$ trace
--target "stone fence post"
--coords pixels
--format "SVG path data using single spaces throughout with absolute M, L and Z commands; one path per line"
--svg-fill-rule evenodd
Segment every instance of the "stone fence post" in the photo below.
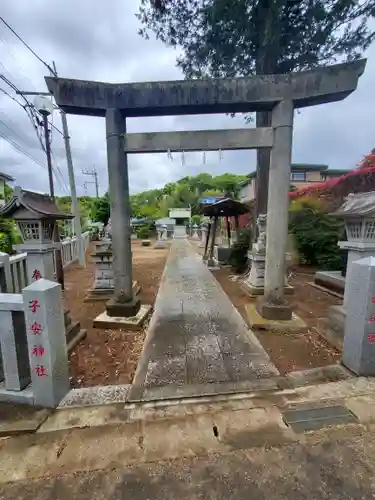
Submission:
M 29 355 L 34 404 L 52 408 L 56 407 L 69 390 L 69 379 L 67 349 L 66 343 L 61 285 L 45 279 L 40 279 L 23 289 L 24 308 Z
M 23 300 L 21 294 L 2 293 L 0 296 L 0 323 L 1 327 L 0 336 L 0 362 L 0 369 L 0 380 L 5 377 L 5 389 L 8 391 L 20 391 L 30 384 L 30 373 L 28 352 L 26 336 L 25 318 L 23 308 Z
M 12 278 L 11 273 L 10 262 L 10 258 L 8 254 L 0 251 L 0 293 L 13 293 Z
M 347 295 L 346 308 L 345 331 L 342 358 L 342 363 L 359 376 L 375 376 L 375 257 L 366 257 L 366 258 L 353 262 L 351 270 L 350 281 L 346 283 L 345 291 Z

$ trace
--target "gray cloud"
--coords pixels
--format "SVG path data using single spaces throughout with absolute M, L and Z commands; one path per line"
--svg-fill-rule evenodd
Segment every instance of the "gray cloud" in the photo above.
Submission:
M 138 36 L 138 22 L 134 15 L 137 10 L 138 0 L 112 0 L 103 7 L 103 3 L 83 0 L 74 3 L 61 0 L 31 2 L 27 0 L 17 0 L 17 10 L 11 0 L 3 0 L 2 15 L 50 65 L 54 59 L 60 76 L 116 82 L 129 81 L 152 81 L 184 78 L 175 65 L 177 52 L 152 39 L 147 41 Z M 373 106 L 372 98 L 375 73 L 375 46 L 368 51 L 368 65 L 356 92 L 343 102 L 307 109 L 296 115 L 293 154 L 293 160 L 297 162 L 327 163 L 334 168 L 352 168 L 374 145 L 374 126 L 371 110 Z M 216 175 L 226 172 L 247 173 L 255 169 L 255 153 L 250 151 L 223 152 L 221 160 L 216 152 L 207 153 L 205 164 L 202 153 L 190 153 L 173 155 L 173 162 L 165 155 L 129 155 L 130 187 L 132 192 L 159 187 L 172 180 L 206 171 Z M 84 194 L 84 182 L 92 180 L 82 174 L 82 169 L 98 169 L 101 194 L 106 191 L 108 183 L 106 165 L 105 125 L 103 119 L 68 116 L 78 194 Z M 25 90 L 45 90 L 44 77 L 49 71 L 0 23 L 0 72 Z M 205 116 L 181 116 L 129 119 L 128 132 L 207 129 L 245 127 L 243 116 L 230 117 L 221 115 Z M 25 112 L 8 97 L 0 93 L 0 132 L 15 141 L 45 166 L 45 156 Z M 4 140 L 0 140 L 0 169 L 16 178 L 17 183 L 29 189 L 48 191 L 47 171 L 18 152 Z M 52 147 L 54 155 L 67 185 L 68 181 L 63 141 L 60 134 L 54 130 Z M 67 190 L 58 174 L 56 192 L 62 194 Z M 61 129 L 60 116 L 56 113 L 53 123 Z M 88 185 L 88 193 L 94 194 L 94 185 Z M 0 87 L 9 90 L 1 80 Z

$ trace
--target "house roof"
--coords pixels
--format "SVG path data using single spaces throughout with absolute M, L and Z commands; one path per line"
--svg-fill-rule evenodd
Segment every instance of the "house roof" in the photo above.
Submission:
M 13 182 L 14 180 L 10 175 L 0 172 L 0 180 L 8 181 L 9 182 Z
M 13 192 L 13 196 L 7 204 L 1 208 L 0 215 L 5 217 L 10 218 L 18 211 L 22 208 L 29 212 L 33 213 L 37 219 L 43 218 L 61 219 L 72 219 L 73 215 L 68 213 L 60 212 L 57 206 L 49 196 L 30 191 L 22 190 L 18 185 Z
M 330 169 L 329 170 L 328 165 L 322 164 L 299 163 L 298 163 L 292 163 L 291 166 L 291 170 L 292 172 L 297 171 L 323 171 L 327 172 L 332 173 L 336 172 L 336 169 Z M 256 171 L 250 172 L 247 177 L 249 178 L 240 185 L 244 187 L 249 184 L 249 183 L 252 179 L 256 178 Z M 344 173 L 348 172 L 346 170 L 342 172 Z
M 324 174 L 331 174 L 343 175 L 351 171 L 349 170 L 351 169 L 329 169 L 328 167 L 328 169 L 324 171 Z
M 250 210 L 248 206 L 238 201 L 234 200 L 230 198 L 226 198 L 216 202 L 211 205 L 202 205 L 199 211 L 202 215 L 210 217 L 214 216 L 219 217 L 228 216 L 228 217 L 245 214 L 249 212 Z

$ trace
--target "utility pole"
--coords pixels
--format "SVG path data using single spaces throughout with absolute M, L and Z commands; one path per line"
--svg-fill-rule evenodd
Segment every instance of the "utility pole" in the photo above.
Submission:
M 71 153 L 70 140 L 66 115 L 64 111 L 60 109 L 63 131 L 63 136 L 64 140 L 68 171 L 70 192 L 71 192 L 72 204 L 72 213 L 74 217 L 73 221 L 75 233 L 77 240 L 78 257 L 80 265 L 85 266 L 86 264 L 81 235 L 82 234 L 78 200 L 76 193 L 75 179 Z M 17 93 L 24 95 L 50 96 L 50 92 L 34 92 L 36 91 L 27 92 L 22 91 Z M 53 176 L 52 181 L 49 174 L 50 188 L 51 192 L 51 182 L 53 183 Z M 43 117 L 44 128 L 46 129 Z M 48 120 L 47 125 L 48 127 Z
M 43 117 L 43 122 L 45 137 L 45 143 L 47 162 L 49 181 L 50 195 L 51 199 L 55 202 L 54 184 L 51 156 L 51 150 L 50 135 L 48 127 L 48 117 L 53 111 L 53 105 L 49 100 L 40 96 L 36 98 L 35 106 Z M 58 223 L 56 223 L 55 230 L 54 239 L 58 246 L 55 252 L 56 275 L 58 283 L 60 283 L 63 291 L 64 289 L 64 276 L 60 240 L 60 235 Z
M 95 168 L 93 170 L 89 171 L 85 170 L 87 171 L 82 170 L 82 174 L 90 176 L 94 178 L 94 180 L 92 181 L 85 182 L 86 186 L 88 184 L 95 184 L 96 194 L 96 198 L 99 198 L 99 190 L 98 175 Z
M 83 247 L 81 225 L 78 200 L 76 190 L 73 165 L 71 151 L 70 143 L 70 139 L 67 120 L 65 112 L 61 109 L 61 116 L 64 138 L 65 148 L 67 161 L 69 180 L 72 202 L 72 214 L 74 215 L 74 219 L 73 219 L 75 235 L 77 239 L 78 259 L 80 265 L 84 266 L 86 265 L 84 251 Z

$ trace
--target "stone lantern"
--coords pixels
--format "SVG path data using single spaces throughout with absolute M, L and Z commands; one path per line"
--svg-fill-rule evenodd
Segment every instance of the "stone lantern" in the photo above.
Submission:
M 337 242 L 340 248 L 348 251 L 346 275 L 345 279 L 346 283 L 350 281 L 352 264 L 354 261 L 362 259 L 366 257 L 375 256 L 375 191 L 366 193 L 350 194 L 346 199 L 344 203 L 337 211 L 330 214 L 332 216 L 344 220 L 347 237 L 347 241 L 343 241 Z M 347 300 L 347 291 L 345 286 L 344 301 L 344 308 Z
M 329 309 L 327 321 L 323 321 L 321 327 L 332 332 L 334 342 L 338 339 L 338 346 L 342 342 L 348 297 L 349 284 L 352 279 L 352 274 L 353 262 L 368 257 L 375 257 L 375 191 L 364 193 L 350 194 L 346 199 L 342 206 L 336 211 L 329 215 L 341 219 L 345 222 L 347 241 L 339 241 L 338 246 L 342 249 L 348 251 L 347 266 L 345 280 L 344 300 L 342 305 L 332 306 Z
M 60 243 L 54 243 L 54 232 L 57 221 L 72 219 L 73 215 L 60 212 L 58 208 L 49 196 L 44 195 L 37 193 L 23 190 L 19 187 L 15 187 L 12 199 L 1 209 L 0 214 L 2 217 L 15 220 L 18 226 L 22 239 L 23 243 L 13 246 L 16 250 L 27 253 L 27 266 L 28 282 L 31 283 L 36 280 L 42 278 L 54 280 L 54 252 Z

